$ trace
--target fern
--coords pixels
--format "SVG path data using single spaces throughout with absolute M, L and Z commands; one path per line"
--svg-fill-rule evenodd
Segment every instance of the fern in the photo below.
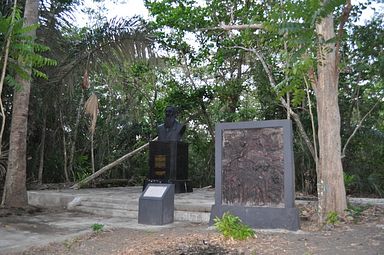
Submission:
M 314 25 L 322 18 L 326 17 L 331 14 L 338 8 L 344 4 L 345 4 L 345 0 L 329 0 L 331 1 L 327 1 L 324 5 L 318 7 L 316 11 L 314 13 L 312 17 L 312 25 Z
M 31 80 L 31 74 L 25 71 L 25 68 L 32 67 L 32 74 L 36 77 L 46 79 L 48 79 L 47 75 L 36 68 L 47 66 L 53 66 L 57 64 L 55 60 L 45 57 L 40 54 L 49 50 L 47 46 L 34 42 L 34 39 L 28 33 L 38 28 L 38 24 L 27 26 L 24 25 L 20 10 L 16 10 L 16 14 L 13 23 L 11 23 L 12 20 L 10 16 L 5 17 L 0 15 L 0 39 L 12 35 L 12 42 L 10 46 L 8 60 L 7 73 L 6 80 L 7 84 L 17 89 L 22 88 L 15 78 L 17 74 L 22 79 L 27 80 Z
M 44 73 L 38 70 L 33 68 L 32 71 L 32 73 L 35 77 L 45 79 L 47 80 L 48 78 L 48 76 Z
M 40 26 L 37 24 L 31 24 L 33 25 L 26 26 L 22 25 L 23 26 L 19 29 L 21 30 L 16 31 L 20 34 L 23 34 L 24 35 L 37 29 Z
M 11 73 L 16 74 L 17 74 L 24 80 L 30 80 L 30 75 L 24 68 L 26 67 L 19 64 L 17 65 L 15 64 L 11 64 L 10 62 L 9 68 L 11 68 L 13 69 Z
M 8 85 L 15 88 L 15 89 L 20 88 L 21 88 L 21 86 L 14 78 L 14 77 L 8 74 L 9 75 L 6 75 L 5 79 Z
M 34 46 L 34 51 L 37 52 L 46 52 L 50 50 L 50 48 L 49 47 L 38 43 L 34 43 L 33 48 Z

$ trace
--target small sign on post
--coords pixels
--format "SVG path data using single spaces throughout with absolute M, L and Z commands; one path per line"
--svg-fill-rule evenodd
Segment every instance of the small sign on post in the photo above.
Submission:
M 174 219 L 174 184 L 159 184 L 149 183 L 146 187 L 144 191 L 141 195 L 139 199 L 139 206 L 138 223 L 142 224 L 153 225 L 163 225 L 173 223 Z

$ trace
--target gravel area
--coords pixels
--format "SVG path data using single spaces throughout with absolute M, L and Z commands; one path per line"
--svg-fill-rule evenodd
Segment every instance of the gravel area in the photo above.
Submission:
M 182 227 L 168 228 L 157 230 L 142 230 L 126 228 L 112 228 L 106 229 L 99 233 L 88 233 L 60 242 L 51 243 L 44 246 L 30 248 L 24 252 L 12 253 L 7 254 L 19 255 L 23 254 L 27 255 L 60 254 L 91 254 L 95 255 L 112 254 L 120 255 L 133 254 L 156 254 L 160 255 L 203 254 L 317 254 L 384 254 L 384 207 L 378 206 L 371 206 L 355 215 L 346 217 L 336 224 L 319 227 L 316 222 L 313 204 L 300 205 L 302 226 L 300 231 L 293 232 L 281 230 L 256 231 L 255 237 L 242 241 L 237 241 L 230 239 L 226 239 L 212 227 L 209 227 L 205 224 L 196 224 L 188 223 Z

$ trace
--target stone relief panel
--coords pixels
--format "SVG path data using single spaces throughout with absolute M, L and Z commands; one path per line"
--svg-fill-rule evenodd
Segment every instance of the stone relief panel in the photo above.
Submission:
M 224 130 L 222 140 L 222 203 L 230 205 L 274 207 L 284 207 L 284 165 L 283 128 L 274 128 L 230 129 Z

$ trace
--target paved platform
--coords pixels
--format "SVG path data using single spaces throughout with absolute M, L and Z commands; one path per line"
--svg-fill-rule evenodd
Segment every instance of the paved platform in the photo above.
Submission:
M 29 204 L 36 206 L 47 208 L 52 207 L 59 207 L 71 211 L 83 212 L 101 216 L 116 217 L 134 219 L 138 220 L 138 203 L 142 190 L 142 186 L 126 187 L 103 188 L 83 189 L 75 190 L 71 189 L 51 190 L 28 191 Z M 213 188 L 203 188 L 199 189 L 195 188 L 192 193 L 187 193 L 175 194 L 175 208 L 174 221 L 198 223 L 208 223 L 209 221 L 211 208 L 215 200 L 214 196 L 215 192 Z M 384 199 L 364 198 L 348 198 L 348 201 L 353 204 L 368 204 L 384 206 Z M 309 201 L 298 199 L 294 202 L 297 204 L 307 203 Z
M 96 215 L 138 219 L 138 203 L 142 190 L 142 186 L 137 187 L 96 188 L 92 189 L 84 189 L 74 190 L 70 189 L 54 190 L 50 190 L 28 191 L 29 204 L 41 207 L 59 207 L 74 211 L 90 213 Z M 196 189 L 191 193 L 187 193 L 175 194 L 175 221 L 184 221 L 198 223 L 208 223 L 209 221 L 211 207 L 214 203 L 214 189 L 210 188 L 204 188 L 200 189 Z

